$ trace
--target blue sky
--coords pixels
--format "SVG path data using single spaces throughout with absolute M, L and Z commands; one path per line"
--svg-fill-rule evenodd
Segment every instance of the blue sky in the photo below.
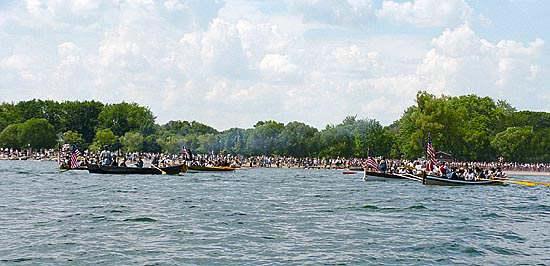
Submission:
M 386 125 L 398 119 L 409 105 L 413 105 L 416 92 L 422 89 L 437 95 L 475 94 L 505 100 L 520 110 L 549 111 L 550 93 L 550 52 L 548 48 L 550 21 L 550 0 L 486 0 L 482 1 L 442 0 L 232 0 L 1 0 L 0 8 L 0 103 L 33 99 L 72 100 L 96 100 L 108 103 L 127 101 L 150 107 L 160 124 L 173 120 L 196 120 L 222 130 L 234 127 L 249 128 L 262 119 L 283 122 L 300 121 L 321 129 L 327 125 L 340 123 L 347 115 L 375 119 Z

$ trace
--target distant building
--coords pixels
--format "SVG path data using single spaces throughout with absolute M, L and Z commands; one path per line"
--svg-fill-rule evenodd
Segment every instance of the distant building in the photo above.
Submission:
M 442 151 L 438 151 L 435 153 L 437 160 L 438 160 L 442 162 L 450 162 L 454 161 L 454 160 L 453 156 L 449 153 L 447 153 Z

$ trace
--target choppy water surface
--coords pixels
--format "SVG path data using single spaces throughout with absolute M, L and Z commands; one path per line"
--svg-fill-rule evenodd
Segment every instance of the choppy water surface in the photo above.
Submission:
M 309 265 L 550 265 L 550 188 L 542 186 L 532 187 L 517 185 L 490 187 L 432 187 L 409 181 L 363 182 L 359 175 L 343 175 L 341 171 L 286 169 L 244 169 L 231 173 L 216 173 L 146 176 L 131 175 L 119 176 L 90 174 L 85 171 L 57 171 L 53 162 L 0 161 L 0 265 Z

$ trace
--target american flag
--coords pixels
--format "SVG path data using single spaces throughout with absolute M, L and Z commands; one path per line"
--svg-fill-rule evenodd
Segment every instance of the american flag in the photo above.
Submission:
M 370 149 L 368 149 L 367 156 L 367 165 L 376 169 L 378 168 L 378 165 L 374 158 L 372 158 L 370 151 Z
M 59 165 L 61 165 L 61 144 L 58 143 L 57 159 L 58 166 Z
M 77 168 L 78 166 L 78 161 L 77 159 L 79 155 L 80 157 L 80 153 L 79 151 L 76 147 L 76 145 L 73 145 L 73 151 L 71 155 L 70 162 L 70 168 Z
M 427 154 L 429 160 L 428 164 L 426 168 L 427 171 L 431 171 L 434 169 L 436 162 L 435 150 L 434 149 L 432 145 L 430 134 L 428 134 Z

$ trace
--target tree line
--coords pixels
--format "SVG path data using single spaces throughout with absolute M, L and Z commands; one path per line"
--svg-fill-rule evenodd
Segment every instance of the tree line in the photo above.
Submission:
M 197 153 L 225 153 L 249 156 L 258 155 L 272 155 L 302 157 L 366 157 L 368 149 L 373 156 L 384 156 L 392 158 L 415 159 L 424 156 L 428 133 L 436 150 L 450 153 L 455 159 L 463 161 L 494 161 L 501 156 L 505 161 L 528 162 L 550 162 L 550 112 L 518 111 L 505 101 L 496 101 L 488 97 L 469 95 L 454 97 L 443 95 L 439 97 L 420 90 L 416 97 L 416 104 L 406 109 L 400 119 L 387 126 L 382 126 L 377 120 L 367 118 L 359 119 L 355 116 L 348 116 L 339 124 L 329 125 L 320 130 L 301 122 L 294 121 L 286 124 L 275 121 L 258 121 L 251 129 L 233 128 L 221 131 L 199 122 L 179 120 L 160 125 L 155 122 L 156 118 L 149 108 L 133 103 L 104 104 L 96 101 L 71 101 L 59 102 L 48 100 L 34 100 L 0 104 L 0 147 L 20 149 L 30 148 L 36 149 L 57 147 L 58 143 L 77 144 L 80 148 L 98 152 L 104 144 L 112 149 L 133 152 L 151 152 L 180 153 L 183 146 Z

